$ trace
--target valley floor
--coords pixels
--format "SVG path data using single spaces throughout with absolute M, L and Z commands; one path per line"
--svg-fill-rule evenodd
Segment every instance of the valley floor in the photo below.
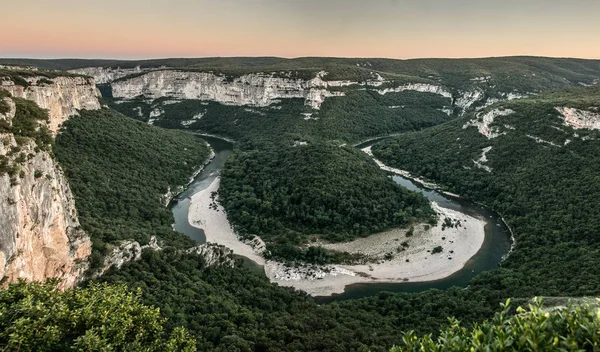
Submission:
M 485 221 L 462 213 L 432 204 L 439 217 L 438 224 L 432 227 L 422 224 L 415 226 L 413 235 L 406 238 L 407 229 L 395 229 L 345 243 L 321 244 L 325 248 L 356 253 L 363 253 L 376 258 L 380 258 L 378 262 L 361 265 L 336 265 L 289 268 L 278 262 L 267 261 L 260 255 L 265 246 L 259 239 L 250 244 L 240 241 L 232 228 L 222 207 L 211 195 L 218 190 L 221 178 L 216 178 L 209 187 L 193 196 L 189 214 L 190 225 L 204 230 L 207 242 L 217 243 L 231 248 L 236 254 L 246 257 L 260 265 L 264 265 L 266 274 L 271 281 L 283 286 L 290 286 L 304 291 L 314 296 L 327 296 L 343 292 L 346 286 L 359 283 L 393 283 L 433 281 L 447 277 L 462 269 L 465 265 L 480 249 L 485 239 Z M 443 227 L 444 218 L 450 218 L 454 222 L 460 219 L 460 225 L 453 227 Z M 433 254 L 430 252 L 439 245 L 443 252 Z

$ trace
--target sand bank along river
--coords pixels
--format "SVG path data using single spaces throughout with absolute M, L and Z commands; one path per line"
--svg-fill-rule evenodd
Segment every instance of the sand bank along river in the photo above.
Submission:
M 255 270 L 264 271 L 270 280 L 284 286 L 290 286 L 303 290 L 325 302 L 336 299 L 356 298 L 375 294 L 381 291 L 401 291 L 412 292 L 435 288 L 447 288 L 455 285 L 466 286 L 471 278 L 479 272 L 495 268 L 511 247 L 510 232 L 498 215 L 477 205 L 422 187 L 401 176 L 390 176 L 398 183 L 412 190 L 421 192 L 430 200 L 440 219 L 437 226 L 417 225 L 412 236 L 406 237 L 407 229 L 395 229 L 346 243 L 322 244 L 326 248 L 354 252 L 362 252 L 381 259 L 374 263 L 359 265 L 337 265 L 322 267 L 287 268 L 279 263 L 265 260 L 260 254 L 265 245 L 259 241 L 244 243 L 239 241 L 228 221 L 224 210 L 213 197 L 220 184 L 220 171 L 232 149 L 232 143 L 216 138 L 204 136 L 215 152 L 215 157 L 196 178 L 186 191 L 174 200 L 171 205 L 175 220 L 174 228 L 200 242 L 206 241 L 221 244 L 230 248 L 237 254 L 253 262 Z M 442 226 L 442 221 L 447 218 L 452 220 L 453 227 Z M 368 147 L 377 141 L 358 146 L 368 152 Z M 433 254 L 435 247 L 441 247 L 441 252 Z

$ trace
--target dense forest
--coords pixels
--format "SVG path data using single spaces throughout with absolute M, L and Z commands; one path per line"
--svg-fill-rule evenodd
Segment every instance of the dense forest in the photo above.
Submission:
M 345 301 L 319 306 L 305 293 L 271 284 L 267 278 L 239 265 L 234 268 L 207 266 L 203 258 L 192 254 L 186 254 L 170 249 L 158 252 L 146 251 L 140 261 L 128 263 L 119 270 L 111 270 L 98 280 L 112 284 L 125 283 L 132 289 L 141 288 L 141 302 L 160 308 L 161 312 L 168 320 L 165 326 L 168 330 L 183 326 L 195 337 L 199 351 L 335 351 L 339 352 L 354 351 L 384 352 L 401 343 L 403 331 L 413 330 L 420 334 L 436 331 L 447 324 L 449 316 L 454 316 L 470 325 L 475 321 L 481 321 L 492 316 L 499 306 L 500 298 L 478 296 L 472 291 L 454 287 L 446 291 L 432 290 L 419 294 L 387 293 L 383 292 L 365 299 Z
M 187 184 L 191 175 L 208 160 L 209 149 L 206 143 L 195 136 L 186 133 L 161 129 L 133 120 L 108 109 L 96 111 L 82 111 L 80 116 L 69 119 L 64 125 L 56 139 L 54 153 L 65 171 L 75 198 L 81 224 L 84 229 L 92 238 L 94 251 L 91 261 L 93 267 L 102 264 L 102 258 L 118 240 L 131 239 L 147 244 L 152 235 L 171 246 L 188 247 L 194 243 L 191 239 L 172 230 L 173 216 L 165 206 L 164 194 L 170 189 L 174 191 L 179 187 Z
M 403 227 L 414 221 L 434 221 L 434 214 L 428 202 L 422 195 L 405 189 L 386 176 L 368 156 L 352 147 L 339 146 L 332 143 L 312 143 L 304 145 L 300 144 L 286 147 L 254 149 L 250 146 L 244 146 L 230 157 L 222 174 L 223 180 L 219 194 L 221 203 L 227 210 L 229 218 L 240 235 L 247 237 L 258 235 L 265 241 L 272 256 L 278 258 L 308 260 L 308 256 L 300 257 L 294 247 L 311 241 L 322 240 L 333 242 L 349 241 L 358 236 L 365 236 L 394 227 Z
M 491 319 L 475 325 L 462 325 L 457 318 L 450 319 L 447 327 L 435 327 L 451 310 L 467 312 L 459 318 L 468 318 L 484 312 L 477 312 L 477 305 L 467 307 L 462 294 L 451 289 L 452 297 L 433 291 L 419 296 L 381 295 L 376 299 L 384 303 L 379 310 L 369 309 L 364 300 L 324 306 L 317 306 L 304 296 L 289 290 L 276 289 L 263 278 L 237 270 L 233 272 L 204 267 L 202 258 L 173 254 L 147 253 L 142 261 L 129 266 L 117 276 L 105 277 L 106 281 L 135 281 L 138 289 L 130 289 L 121 284 L 90 283 L 86 286 L 60 292 L 52 281 L 44 284 L 18 282 L 0 292 L 0 345 L 8 351 L 97 351 L 279 351 L 387 351 L 393 345 L 392 351 L 503 350 L 538 351 L 595 350 L 600 339 L 600 319 L 597 302 L 586 300 L 567 301 L 565 306 L 541 306 L 542 300 L 536 299 L 525 308 L 510 309 L 510 301 L 501 305 L 502 310 Z M 419 309 L 433 309 L 428 319 L 419 319 Z M 440 331 L 434 335 L 420 335 L 423 326 Z M 159 309 L 142 302 L 154 302 Z
M 440 183 L 463 197 L 487 204 L 501 214 L 513 230 L 516 242 L 515 248 L 499 270 L 479 276 L 474 283 L 499 290 L 507 297 L 525 297 L 537 295 L 596 295 L 600 290 L 600 272 L 597 264 L 600 259 L 598 244 L 600 231 L 600 208 L 597 201 L 600 196 L 600 180 L 597 175 L 600 168 L 600 133 L 596 130 L 574 129 L 564 123 L 564 119 L 555 108 L 565 106 L 593 111 L 600 105 L 600 90 L 596 88 L 580 88 L 492 106 L 480 115 L 495 109 L 511 109 L 513 113 L 495 118 L 491 126 L 500 136 L 490 139 L 479 133 L 476 127 L 470 127 L 469 121 L 478 117 L 471 116 L 417 133 L 408 133 L 399 138 L 393 138 L 373 148 L 374 154 L 388 165 L 407 170 Z M 484 164 L 489 170 L 477 166 L 484 149 L 489 147 Z

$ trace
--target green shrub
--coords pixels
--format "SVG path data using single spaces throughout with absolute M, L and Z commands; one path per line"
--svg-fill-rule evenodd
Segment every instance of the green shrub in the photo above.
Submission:
M 588 305 L 575 306 L 571 305 L 566 308 L 552 310 L 542 309 L 541 300 L 536 300 L 529 306 L 529 310 L 518 307 L 514 316 L 509 316 L 510 300 L 502 305 L 503 310 L 495 315 L 492 320 L 477 324 L 471 329 L 463 328 L 457 319 L 450 319 L 450 326 L 442 330 L 437 338 L 427 335 L 419 337 L 413 330 L 403 336 L 403 345 L 392 348 L 391 352 L 416 351 L 561 351 L 598 351 L 600 344 L 600 311 L 597 306 L 593 308 Z
M 66 350 L 85 351 L 195 351 L 195 341 L 183 328 L 175 329 L 169 337 L 162 329 L 166 320 L 160 317 L 159 310 L 140 303 L 141 291 L 130 293 L 125 285 L 114 286 L 93 284 L 87 288 L 78 288 L 62 292 L 56 289 L 56 280 L 46 284 L 36 283 L 28 284 L 22 281 L 11 285 L 7 289 L 0 291 L 0 344 L 5 351 L 62 351 Z

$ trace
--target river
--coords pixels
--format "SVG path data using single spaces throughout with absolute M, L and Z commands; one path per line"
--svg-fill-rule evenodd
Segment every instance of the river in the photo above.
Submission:
M 463 268 L 454 274 L 441 280 L 424 282 L 392 283 L 379 283 L 357 284 L 347 286 L 344 293 L 325 297 L 316 297 L 315 300 L 320 303 L 371 296 L 383 291 L 396 292 L 418 292 L 430 289 L 446 289 L 453 286 L 466 287 L 471 279 L 481 272 L 497 268 L 503 257 L 509 252 L 511 245 L 511 235 L 508 228 L 499 215 L 483 207 L 464 200 L 443 195 L 436 191 L 423 188 L 409 180 L 398 176 L 391 176 L 395 182 L 411 190 L 419 192 L 432 201 L 436 202 L 441 206 L 467 214 L 485 220 L 485 239 L 481 248 L 475 256 L 471 258 Z M 213 148 L 216 156 L 197 176 L 187 189 L 173 200 L 170 205 L 175 219 L 174 229 L 187 235 L 202 244 L 206 241 L 203 231 L 190 225 L 188 219 L 191 196 L 208 187 L 217 176 L 219 176 L 227 158 L 231 154 L 233 147 L 232 143 L 219 138 L 202 136 Z M 364 148 L 379 142 L 382 138 L 356 145 L 357 148 Z M 244 261 L 247 266 L 257 272 L 265 272 L 249 261 Z

